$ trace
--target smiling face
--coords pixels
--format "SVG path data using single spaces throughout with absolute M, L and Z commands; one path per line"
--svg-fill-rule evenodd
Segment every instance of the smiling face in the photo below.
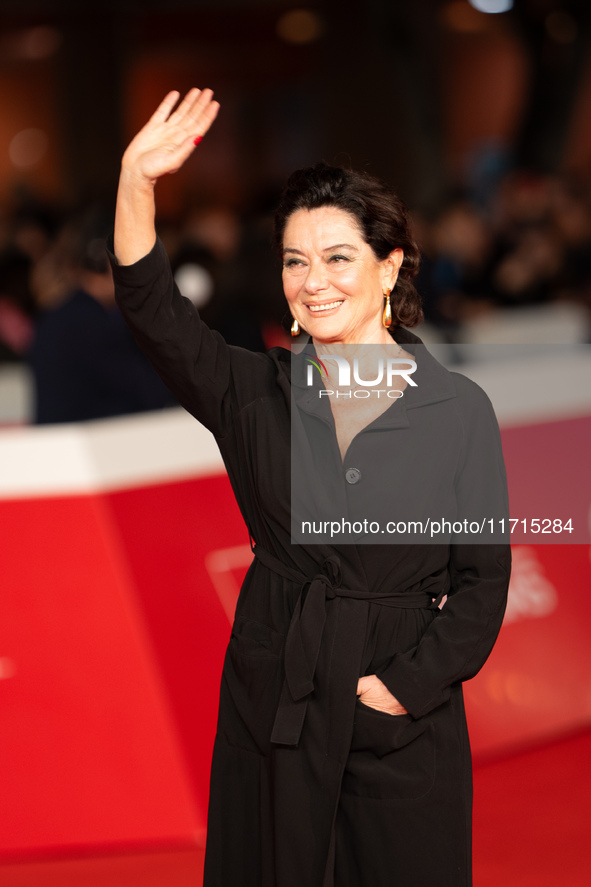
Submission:
M 384 294 L 393 288 L 403 259 L 402 249 L 394 249 L 385 260 L 378 260 L 370 246 L 365 241 L 354 216 L 335 207 L 326 206 L 311 210 L 298 209 L 287 220 L 283 241 L 283 283 L 284 291 L 292 315 L 311 336 L 314 342 L 331 343 L 369 343 L 392 342 L 389 334 L 382 324 Z

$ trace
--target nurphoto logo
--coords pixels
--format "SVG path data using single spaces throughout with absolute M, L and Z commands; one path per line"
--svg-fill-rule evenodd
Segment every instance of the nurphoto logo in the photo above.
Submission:
M 329 375 L 324 362 L 330 360 L 336 363 L 338 371 L 338 390 L 322 389 L 319 394 L 320 397 L 333 395 L 344 397 L 370 397 L 372 393 L 378 396 L 384 394 L 392 399 L 396 399 L 403 396 L 403 391 L 393 388 L 394 382 L 394 377 L 401 378 L 411 387 L 417 387 L 417 383 L 410 376 L 418 369 L 415 360 L 404 358 L 379 358 L 377 362 L 376 375 L 373 379 L 361 379 L 358 358 L 354 358 L 352 362 L 339 355 L 323 354 L 317 358 L 307 357 L 307 386 L 311 388 L 314 384 L 314 368 L 326 377 Z M 351 392 L 351 375 L 355 384 L 360 387 Z M 377 389 L 385 381 L 386 388 Z M 341 388 L 350 390 L 341 392 Z

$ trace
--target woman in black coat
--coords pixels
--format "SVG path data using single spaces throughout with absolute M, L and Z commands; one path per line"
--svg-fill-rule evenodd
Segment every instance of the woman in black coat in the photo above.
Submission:
M 510 554 L 501 523 L 507 508 L 505 475 L 496 420 L 486 394 L 469 380 L 445 370 L 402 325 L 417 323 L 421 313 L 411 281 L 419 259 L 402 205 L 387 188 L 372 178 L 321 164 L 292 176 L 276 218 L 285 295 L 304 349 L 293 355 L 281 347 L 262 355 L 227 346 L 178 292 L 154 227 L 154 185 L 159 177 L 180 168 L 211 125 L 218 111 L 210 90 L 192 90 L 174 111 L 179 94 L 170 93 L 124 154 L 118 198 L 113 260 L 117 299 L 138 341 L 181 403 L 215 434 L 254 547 L 254 558 L 242 588 L 224 666 L 212 773 L 205 875 L 205 887 L 467 887 L 471 882 L 471 766 L 461 687 L 485 662 L 501 625 L 509 580 Z

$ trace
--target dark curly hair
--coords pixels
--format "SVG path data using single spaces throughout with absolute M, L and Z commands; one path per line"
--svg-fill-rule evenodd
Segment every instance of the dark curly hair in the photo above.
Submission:
M 418 271 L 420 254 L 412 234 L 408 212 L 404 204 L 387 184 L 368 174 L 319 162 L 314 166 L 297 170 L 290 176 L 275 214 L 274 245 L 278 255 L 282 257 L 284 232 L 289 217 L 299 209 L 311 210 L 327 206 L 338 208 L 350 214 L 355 219 L 363 237 L 379 261 L 383 260 L 396 248 L 403 249 L 404 257 L 391 300 L 394 325 L 415 326 L 423 320 L 421 299 L 412 282 Z

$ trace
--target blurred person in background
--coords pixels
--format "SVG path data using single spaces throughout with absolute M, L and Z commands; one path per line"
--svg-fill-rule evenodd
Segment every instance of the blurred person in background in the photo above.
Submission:
M 264 350 L 265 346 L 260 319 L 260 306 L 253 297 L 249 281 L 247 258 L 243 252 L 244 227 L 237 212 L 228 207 L 213 204 L 196 209 L 188 214 L 182 226 L 182 240 L 178 250 L 170 258 L 179 287 L 184 282 L 183 292 L 191 293 L 195 280 L 197 298 L 193 300 L 208 326 L 219 331 L 228 343 L 255 351 Z M 210 277 L 209 291 L 197 282 L 204 272 Z
M 37 306 L 31 287 L 31 274 L 35 265 L 49 249 L 57 227 L 57 211 L 44 204 L 25 188 L 17 187 L 7 203 L 2 207 L 3 215 L 0 226 L 0 362 L 23 363 L 32 339 Z
M 491 233 L 481 213 L 465 200 L 459 199 L 448 204 L 439 215 L 432 226 L 432 238 L 436 257 L 431 267 L 431 283 L 438 294 L 436 305 L 440 320 L 457 325 L 466 318 L 491 308 L 491 292 L 490 279 L 493 245 Z
M 560 296 L 584 303 L 591 308 L 591 185 L 586 186 L 581 182 L 558 179 L 554 182 L 552 191 L 554 227 L 562 245 L 564 260 L 564 271 Z
M 31 260 L 25 253 L 14 247 L 8 247 L 0 257 L 0 364 L 4 362 L 21 362 L 25 360 L 26 354 L 32 340 L 36 307 L 30 287 Z
M 35 396 L 35 423 L 40 424 L 82 421 L 158 409 L 175 404 L 174 400 L 133 340 L 115 305 L 112 275 L 105 253 L 105 233 L 110 224 L 99 210 L 93 209 L 67 222 L 54 244 L 37 263 L 32 274 L 32 287 L 38 307 L 33 334 L 27 357 L 34 376 Z
M 510 307 L 552 302 L 561 286 L 566 258 L 561 240 L 554 223 L 551 178 L 532 174 L 525 171 L 514 171 L 502 181 L 494 209 L 494 228 L 496 248 L 496 258 L 492 272 L 491 289 L 496 304 L 501 307 Z

